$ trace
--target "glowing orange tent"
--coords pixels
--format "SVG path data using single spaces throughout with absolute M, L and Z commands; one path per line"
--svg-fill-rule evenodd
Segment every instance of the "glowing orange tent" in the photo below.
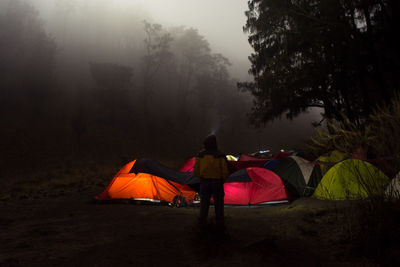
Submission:
M 161 201 L 168 202 L 172 202 L 175 196 L 183 196 L 187 202 L 192 202 L 195 197 L 196 192 L 188 185 L 183 185 L 146 173 L 140 173 L 136 174 L 130 172 L 136 161 L 136 160 L 125 165 L 116 175 L 103 193 L 96 197 L 99 200 L 122 199 L 144 200 L 157 202 Z

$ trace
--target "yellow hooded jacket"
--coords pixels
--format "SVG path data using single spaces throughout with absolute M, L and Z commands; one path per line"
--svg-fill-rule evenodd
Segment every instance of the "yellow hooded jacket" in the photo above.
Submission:
M 226 179 L 229 175 L 229 171 L 227 161 L 225 155 L 217 151 L 211 152 L 206 151 L 202 151 L 196 158 L 194 166 L 194 174 L 198 177 L 204 179 Z

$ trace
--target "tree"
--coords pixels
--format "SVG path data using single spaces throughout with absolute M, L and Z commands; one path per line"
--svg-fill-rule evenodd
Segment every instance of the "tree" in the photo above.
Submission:
M 177 83 L 176 88 L 176 97 L 178 109 L 177 108 L 177 113 L 184 128 L 186 128 L 191 119 L 188 104 L 188 100 L 191 95 L 205 93 L 212 83 L 209 78 L 209 74 L 212 66 L 212 56 L 208 41 L 203 36 L 199 34 L 197 29 L 191 28 L 177 27 L 172 30 L 172 34 L 174 38 L 173 46 L 173 50 L 175 58 L 174 65 L 176 73 L 176 79 Z M 212 104 L 210 103 L 201 106 L 202 111 Z
M 113 126 L 115 122 L 115 116 L 116 110 L 125 104 L 130 105 L 127 104 L 128 96 L 127 98 L 128 89 L 127 87 L 130 83 L 133 73 L 132 68 L 124 66 L 108 63 L 90 63 L 90 68 L 92 76 L 96 82 L 97 86 L 95 93 L 100 104 L 101 103 L 104 109 L 108 111 L 108 120 Z
M 276 1 L 270 0 L 252 0 L 246 13 L 247 21 L 244 30 L 249 33 L 249 41 L 255 52 L 249 57 L 252 66 L 249 72 L 254 76 L 254 82 L 238 83 L 239 88 L 252 93 L 255 99 L 251 115 L 252 122 L 258 125 L 286 114 L 290 119 L 311 107 L 322 107 L 326 117 L 342 120 L 344 113 L 352 122 L 361 122 L 371 111 L 376 103 L 388 101 L 393 92 L 398 89 L 396 76 L 387 83 L 388 73 L 398 72 L 398 52 L 384 42 L 388 37 L 393 41 L 394 32 L 391 28 L 389 10 L 394 11 L 392 1 L 358 0 L 315 0 L 311 1 L 297 0 Z M 397 61 L 391 63 L 392 69 L 383 68 L 388 58 L 384 47 L 390 47 Z
M 49 102 L 55 82 L 55 57 L 57 50 L 55 41 L 45 32 L 39 19 L 37 11 L 30 5 L 21 1 L 17 0 L 9 2 L 7 11 L 0 15 L 0 73 L 2 77 L 0 80 L 0 108 L 7 109 L 11 111 L 18 110 L 21 116 L 26 114 L 23 111 L 29 110 L 29 115 L 35 120 L 44 115 L 43 111 L 49 103 Z
M 67 44 L 66 43 L 67 37 L 67 22 L 70 16 L 75 12 L 76 12 L 76 4 L 77 6 L 76 0 L 57 0 L 56 3 L 57 12 L 62 21 L 61 20 L 62 26 L 61 24 L 62 31 L 61 29 L 62 38 L 61 36 L 62 42 L 63 45 Z
M 45 31 L 38 16 L 38 12 L 26 1 L 12 0 L 1 4 L 0 17 L 0 120 L 2 124 L 0 131 L 1 148 L 0 163 L 1 172 L 15 172 L 22 161 L 27 163 L 24 169 L 36 166 L 43 166 L 37 163 L 39 156 L 46 154 L 54 129 L 54 125 L 52 120 L 54 113 L 50 111 L 54 104 L 56 94 L 54 90 L 55 84 L 55 58 L 57 51 L 56 43 Z
M 145 47 L 145 54 L 143 57 L 144 66 L 143 73 L 143 101 L 144 111 L 146 115 L 148 112 L 148 103 L 149 99 L 154 93 L 152 89 L 154 79 L 157 74 L 162 66 L 170 60 L 172 55 L 169 50 L 170 44 L 173 39 L 169 33 L 163 30 L 162 26 L 159 24 L 153 24 L 143 21 L 144 25 L 145 37 L 144 41 Z

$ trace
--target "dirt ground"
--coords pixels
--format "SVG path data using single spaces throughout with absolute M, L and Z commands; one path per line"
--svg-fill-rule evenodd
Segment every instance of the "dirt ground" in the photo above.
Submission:
M 378 266 L 373 261 L 352 252 L 350 242 L 342 237 L 340 227 L 337 226 L 338 204 L 307 198 L 300 199 L 285 205 L 261 207 L 225 207 L 227 227 L 225 236 L 216 236 L 212 224 L 206 232 L 201 232 L 197 226 L 198 207 L 186 207 L 180 208 L 165 206 L 126 204 L 95 204 L 91 198 L 102 191 L 99 186 L 96 190 L 88 189 L 78 192 L 70 192 L 57 196 L 48 196 L 41 198 L 0 201 L 0 266 Z M 214 209 L 210 209 L 210 221 L 212 221 Z

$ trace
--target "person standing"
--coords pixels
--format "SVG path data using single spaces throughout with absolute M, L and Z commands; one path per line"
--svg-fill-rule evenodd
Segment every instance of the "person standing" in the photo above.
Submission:
M 226 156 L 218 150 L 216 136 L 212 134 L 208 136 L 204 139 L 204 150 L 200 151 L 195 160 L 194 169 L 194 174 L 201 179 L 200 188 L 200 223 L 203 228 L 207 224 L 207 220 L 211 197 L 213 197 L 215 210 L 216 222 L 218 228 L 224 228 L 224 195 L 225 195 L 223 186 L 224 180 L 229 176 L 229 171 Z

